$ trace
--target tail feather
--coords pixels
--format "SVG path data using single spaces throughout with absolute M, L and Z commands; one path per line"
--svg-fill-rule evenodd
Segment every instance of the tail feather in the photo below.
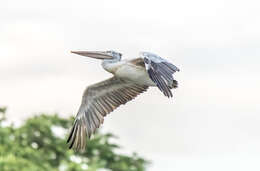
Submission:
M 170 88 L 173 89 L 178 88 L 178 84 L 177 80 L 173 80 L 169 85 Z

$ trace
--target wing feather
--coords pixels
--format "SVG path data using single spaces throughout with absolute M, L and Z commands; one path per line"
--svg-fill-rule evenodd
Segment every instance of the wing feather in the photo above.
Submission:
M 152 56 L 147 56 L 143 58 L 145 65 L 145 67 L 151 80 L 155 83 L 161 92 L 163 92 L 164 95 L 168 97 L 172 97 L 173 96 L 171 90 L 172 88 L 176 88 L 177 86 L 177 82 L 178 81 L 174 80 L 173 75 L 176 71 L 179 71 L 179 69 L 174 65 L 170 63 L 164 59 L 158 56 L 154 55 Z
M 75 119 L 74 124 L 68 137 L 67 143 L 69 143 L 69 148 L 72 148 L 76 150 L 84 150 L 87 140 L 100 126 L 103 122 L 104 118 L 107 114 L 111 112 L 121 105 L 133 99 L 138 95 L 148 89 L 148 86 L 135 84 L 115 77 L 106 80 L 88 87 L 83 94 L 82 103 L 80 107 L 77 115 Z

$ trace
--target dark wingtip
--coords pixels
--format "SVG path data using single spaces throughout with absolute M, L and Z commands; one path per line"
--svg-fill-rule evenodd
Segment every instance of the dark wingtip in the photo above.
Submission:
M 72 128 L 71 129 L 68 139 L 67 138 L 67 143 L 69 143 L 73 134 L 75 127 L 75 123 L 74 123 Z
M 69 147 L 69 149 L 72 149 L 73 144 L 71 143 Z
M 75 142 L 76 136 L 78 135 L 76 135 L 78 130 L 77 121 L 76 119 L 75 121 L 69 136 L 67 140 L 67 143 L 70 144 L 69 149 L 73 148 L 73 146 Z

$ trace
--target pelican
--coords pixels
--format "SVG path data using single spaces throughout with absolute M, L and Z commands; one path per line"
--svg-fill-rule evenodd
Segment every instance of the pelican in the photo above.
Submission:
M 113 77 L 87 87 L 83 94 L 82 101 L 75 119 L 67 141 L 70 149 L 79 150 L 81 151 L 85 149 L 86 142 L 100 125 L 103 123 L 105 116 L 121 105 L 124 104 L 133 99 L 138 95 L 144 92 L 151 86 L 156 86 L 165 96 L 169 98 L 173 96 L 171 90 L 178 87 L 178 82 L 173 78 L 173 74 L 179 70 L 176 66 L 157 55 L 149 52 L 140 52 L 140 57 L 128 60 L 121 60 L 122 54 L 115 51 L 71 51 L 72 53 L 87 57 L 89 57 L 102 60 L 102 67 L 107 71 L 113 74 Z

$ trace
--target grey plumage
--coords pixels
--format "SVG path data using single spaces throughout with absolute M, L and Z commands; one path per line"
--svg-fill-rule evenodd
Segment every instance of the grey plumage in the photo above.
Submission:
M 115 77 L 106 80 L 88 87 L 83 94 L 82 103 L 79 110 L 67 141 L 70 145 L 70 148 L 74 148 L 76 150 L 83 150 L 85 147 L 86 141 L 95 131 L 103 122 L 104 118 L 107 114 L 111 112 L 122 104 L 124 104 L 133 99 L 139 94 L 147 90 L 149 86 L 135 84 Z
M 140 94 L 147 90 L 149 86 L 157 86 L 164 95 L 171 98 L 173 95 L 171 91 L 172 88 L 177 88 L 178 82 L 173 78 L 173 74 L 179 70 L 177 67 L 159 56 L 148 52 L 142 52 L 139 58 L 128 60 L 121 60 L 122 54 L 114 51 L 73 51 L 72 53 L 97 59 L 103 59 L 102 66 L 107 72 L 113 73 L 114 77 L 100 82 L 87 87 L 83 94 L 82 101 L 67 141 L 69 148 L 72 148 L 76 150 L 84 150 L 87 141 L 96 130 L 103 122 L 105 116 L 121 105 L 130 101 Z
M 179 71 L 179 69 L 174 65 L 170 63 L 166 60 L 162 58 L 157 55 L 147 52 L 142 52 L 143 60 L 144 58 L 145 67 L 152 81 L 154 81 L 161 92 L 163 92 L 164 95 L 168 97 L 172 97 L 173 96 L 171 90 L 173 88 L 177 88 L 178 84 L 176 80 L 174 80 L 173 75 L 176 71 Z

